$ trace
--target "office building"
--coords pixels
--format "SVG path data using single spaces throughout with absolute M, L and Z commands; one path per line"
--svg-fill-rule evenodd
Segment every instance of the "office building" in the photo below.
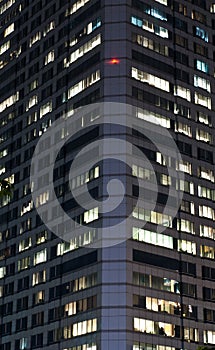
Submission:
M 215 228 L 214 155 L 215 65 L 215 3 L 207 0 L 33 0 L 0 0 L 0 176 L 14 184 L 13 197 L 1 197 L 0 224 L 0 278 L 1 350 L 43 349 L 62 350 L 194 350 L 200 345 L 215 345 Z M 142 113 L 168 130 L 177 144 L 182 160 L 174 160 L 178 173 L 184 173 L 184 180 L 173 181 L 167 171 L 167 165 L 174 161 L 164 156 L 145 138 L 137 132 L 128 135 L 147 157 L 154 168 L 159 188 L 156 210 L 150 211 L 135 206 L 133 213 L 134 223 L 130 239 L 103 249 L 78 247 L 78 241 L 65 242 L 46 228 L 33 205 L 30 184 L 31 161 L 37 141 L 55 121 L 82 106 L 100 102 L 124 103 L 138 107 L 140 120 Z M 89 172 L 73 178 L 74 188 L 88 183 L 94 198 L 103 197 L 103 164 L 96 164 Z M 55 190 L 60 199 L 70 196 L 63 151 L 54 170 Z M 139 194 L 135 180 L 146 181 L 150 189 L 152 177 L 150 170 L 142 168 L 134 163 L 127 174 L 131 191 L 130 196 L 134 202 Z M 86 235 L 81 238 L 81 246 L 92 242 L 96 234 L 96 223 L 102 220 L 96 207 L 85 212 L 77 207 L 77 219 L 85 224 L 95 222 L 95 229 L 86 231 Z M 171 187 L 185 192 L 176 218 L 162 213 Z M 93 129 L 65 149 L 78 148 L 104 135 L 101 129 Z M 48 201 L 49 193 L 44 192 L 38 199 L 38 206 Z M 148 221 L 143 229 L 134 224 L 142 220 Z M 157 224 L 166 228 L 161 233 L 157 231 Z

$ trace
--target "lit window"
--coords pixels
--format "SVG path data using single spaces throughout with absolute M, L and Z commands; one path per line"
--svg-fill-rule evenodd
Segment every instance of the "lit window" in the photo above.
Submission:
M 22 259 L 18 260 L 18 271 L 20 271 L 24 269 L 26 269 L 30 267 L 30 257 L 28 256 Z
M 55 28 L 55 23 L 56 22 L 52 21 L 45 27 L 43 34 L 43 36 L 46 36 L 49 32 Z
M 133 214 L 132 212 L 133 217 L 137 219 L 142 220 L 156 224 L 168 227 L 172 227 L 172 217 L 168 215 L 161 213 L 144 209 L 145 208 L 137 207 L 133 210 Z
M 170 118 L 166 117 L 154 112 L 146 110 L 144 110 L 137 108 L 137 109 L 136 115 L 138 119 L 139 118 L 155 124 L 157 124 L 165 128 L 169 128 L 168 129 L 171 127 L 170 122 Z
M 91 209 L 85 212 L 84 213 L 84 219 L 83 217 L 84 223 L 88 223 L 98 219 L 99 217 L 98 211 L 98 207 Z
M 33 206 L 33 201 L 31 200 L 23 204 L 20 212 L 20 216 L 22 216 L 28 212 L 32 210 Z
M 209 91 L 207 92 L 211 92 L 210 81 L 204 78 L 200 77 L 196 75 L 194 75 L 194 85 L 195 87 L 199 87 L 203 89 Z
M 171 177 L 168 175 L 164 174 L 160 174 L 160 184 L 164 186 L 170 186 L 171 184 Z
M 212 141 L 212 134 L 206 131 L 201 129 L 197 129 L 196 132 L 196 139 L 204 142 L 211 143 Z
M 199 60 L 195 60 L 195 67 L 196 69 L 205 73 L 209 73 L 209 68 L 208 64 L 203 61 Z
M 47 261 L 47 249 L 44 249 L 34 254 L 34 265 L 36 265 L 44 262 Z
M 195 27 L 195 34 L 198 38 L 199 37 L 205 41 L 208 42 L 208 33 L 204 30 L 198 27 Z
M 86 172 L 75 177 L 70 180 L 71 182 L 71 188 L 73 189 L 78 188 L 78 187 L 83 185 L 99 177 L 99 166 L 98 166 Z
M 0 8 L 0 14 L 4 13 L 7 9 L 11 7 L 16 1 L 17 0 L 9 0 L 3 4 Z
M 31 125 L 33 123 L 37 121 L 37 112 L 35 112 L 27 116 L 27 125 Z
M 50 101 L 48 102 L 40 108 L 40 118 L 41 118 L 48 113 L 52 112 L 52 101 Z
M 135 317 L 134 320 L 134 331 L 145 333 L 154 334 L 172 337 L 176 337 L 176 327 L 178 327 L 178 331 L 177 333 L 180 334 L 180 330 L 179 326 L 176 326 L 173 324 L 149 320 L 144 319 Z M 192 328 L 184 328 L 185 339 L 188 341 L 198 341 L 199 339 L 198 329 Z M 179 336 L 178 334 L 177 337 Z
M 14 23 L 13 23 L 7 27 L 4 32 L 4 37 L 5 37 L 11 34 L 14 30 Z
M 191 100 L 191 93 L 189 89 L 178 85 L 177 85 L 175 86 L 174 87 L 174 95 L 177 96 L 178 96 L 185 99 L 190 102 Z
M 215 344 L 215 331 L 208 330 L 204 330 L 204 343 L 207 344 Z
M 101 26 L 101 20 L 102 19 L 98 18 L 93 21 L 92 22 L 92 28 L 88 28 L 88 35 L 91 31 L 92 32 Z
M 192 166 L 190 162 L 181 160 L 182 161 L 178 161 L 176 165 L 177 165 L 176 170 L 178 170 L 189 174 L 192 175 Z
M 4 278 L 4 277 L 6 274 L 6 267 L 4 266 L 5 267 L 0 267 L 0 279 Z
M 98 18 L 94 20 L 95 21 L 89 23 L 83 28 L 82 28 L 81 32 L 80 32 L 76 35 L 72 37 L 69 41 L 69 45 L 72 46 L 73 46 L 83 39 L 84 36 L 87 35 L 88 35 L 101 26 L 101 19 L 99 16 Z
M 152 16 L 153 17 L 154 17 L 163 21 L 167 21 L 167 17 L 166 13 L 156 8 L 148 7 L 144 12 Z
M 77 60 L 88 52 L 92 50 L 97 46 L 101 44 L 101 34 L 99 34 L 93 38 L 73 52 L 70 55 L 69 59 L 64 58 L 64 67 L 68 67 Z
M 163 38 L 169 38 L 169 34 L 167 29 L 157 25 L 154 25 L 154 33 L 159 36 Z
M 21 241 L 20 240 L 19 247 L 19 252 L 26 250 L 30 248 L 32 243 L 31 237 L 25 239 Z
M 184 192 L 190 193 L 192 196 L 194 193 L 194 184 L 191 182 L 182 180 L 178 180 L 177 182 L 176 180 L 176 189 L 179 190 L 183 191 Z
M 34 300 L 33 304 L 37 305 L 38 304 L 43 303 L 45 298 L 45 291 L 42 290 L 37 292 L 33 295 L 33 300 Z
M 164 45 L 153 40 L 138 34 L 133 34 L 133 42 L 137 43 L 139 45 L 147 48 L 165 56 L 169 56 L 169 50 L 168 46 Z
M 194 242 L 189 241 L 185 240 L 178 240 L 178 251 L 182 251 L 190 254 L 196 255 L 196 243 Z
M 95 83 L 100 80 L 100 70 L 97 70 L 97 71 L 91 74 L 91 75 L 84 79 L 79 82 L 73 86 L 68 90 L 68 99 L 72 98 L 73 97 Z
M 4 101 L 0 103 L 0 112 L 2 112 L 7 108 L 16 103 L 19 99 L 19 92 L 15 93 L 17 94 L 12 95 L 6 99 Z
M 191 126 L 188 125 L 181 122 L 177 122 L 179 123 L 175 123 L 175 131 L 183 134 L 187 136 L 192 137 Z
M 63 331 L 63 335 L 64 339 L 67 339 L 85 334 L 95 332 L 97 329 L 97 319 L 89 319 L 91 320 L 86 320 L 78 323 L 74 323 L 74 324 L 70 326 L 64 327 Z
M 53 62 L 55 58 L 54 51 L 53 49 L 52 51 L 51 51 L 45 56 L 45 60 L 44 65 L 46 65 L 51 62 Z
M 7 148 L 1 151 L 0 152 L 0 158 L 1 158 L 5 157 L 8 153 L 8 149 Z
M 173 237 L 166 235 L 158 233 L 143 229 L 135 227 L 133 227 L 132 232 L 132 238 L 135 240 L 141 241 L 147 243 L 155 245 L 162 246 L 166 248 L 173 249 Z
M 46 282 L 46 270 L 44 270 L 37 272 L 33 273 L 32 280 L 32 286 L 42 283 Z
M 200 256 L 205 258 L 214 259 L 215 257 L 215 249 L 213 247 L 202 245 L 200 245 Z
M 4 165 L 0 165 L 0 175 L 4 174 L 6 171 L 6 169 Z
M 136 165 L 132 165 L 132 175 L 135 176 L 136 176 L 142 179 L 152 181 L 154 182 L 155 180 L 155 173 L 152 171 Z
M 182 219 L 177 219 L 177 230 L 184 232 L 191 233 L 191 234 L 195 234 L 194 227 L 194 223 L 188 220 Z
M 31 108 L 38 103 L 38 97 L 39 96 L 35 95 L 31 97 L 30 98 L 26 105 L 26 111 L 27 111 Z
M 66 12 L 65 16 L 71 15 L 72 14 L 76 12 L 88 2 L 91 0 L 79 0 L 73 4 L 71 8 L 66 10 Z
M 57 246 L 57 256 L 62 255 L 63 255 L 68 252 L 75 249 L 76 248 L 78 248 L 78 246 L 74 246 L 72 243 L 68 242 L 60 242 L 62 243 L 58 243 Z
M 200 236 L 207 237 L 205 238 L 210 238 L 214 240 L 215 240 L 215 228 L 208 226 L 204 225 L 200 225 Z
M 94 343 L 89 343 L 75 346 L 67 348 L 63 348 L 63 350 L 96 350 L 98 349 L 96 343 L 92 342 Z M 170 348 L 169 350 L 171 350 Z
M 33 81 L 29 84 L 29 91 L 31 91 L 37 88 L 38 86 L 38 79 L 37 79 Z
M 201 217 L 205 217 L 209 219 L 213 219 L 214 220 L 215 218 L 215 214 L 214 209 L 211 208 L 211 207 L 203 205 L 199 205 L 199 216 Z
M 195 104 L 201 105 L 211 110 L 211 98 L 207 96 L 205 96 L 199 93 L 195 92 Z
M 41 39 L 41 32 L 37 32 L 37 33 L 33 35 L 30 39 L 29 46 L 30 47 L 34 44 Z
M 182 105 L 183 104 L 174 103 L 174 114 L 178 115 L 178 114 L 183 116 L 189 119 L 191 118 L 190 108 Z
M 46 230 L 43 231 L 36 234 L 36 243 L 37 245 L 43 243 L 47 240 L 48 235 Z
M 163 331 L 162 335 L 173 337 L 174 337 L 175 333 L 175 328 L 174 324 L 170 324 L 162 322 L 158 322 L 135 317 L 134 320 L 134 331 L 152 334 L 161 334 L 161 330 Z
M 212 182 L 214 182 L 214 174 L 213 170 L 207 169 L 203 167 L 199 167 L 198 170 L 198 176 L 201 178 L 208 180 Z
M 215 4 L 211 4 L 210 8 L 210 12 L 213 13 L 215 13 Z
M 131 76 L 136 79 L 144 83 L 148 83 L 148 84 L 160 89 L 169 92 L 170 90 L 169 83 L 170 82 L 161 78 L 140 70 L 134 67 L 132 67 L 132 72 Z
M 132 16 L 131 19 L 131 23 L 136 26 L 141 27 L 141 28 L 151 32 L 163 38 L 168 38 L 169 36 L 168 30 L 167 29 L 152 23 L 147 21 L 147 20 Z
M 0 46 L 0 55 L 7 51 L 10 47 L 10 41 L 8 41 L 6 42 Z
M 168 1 L 166 0 L 154 0 L 166 6 L 168 5 Z
M 197 112 L 197 120 L 201 123 L 211 126 L 211 117 L 206 114 L 201 112 Z
M 168 163 L 168 166 L 171 166 L 171 157 L 165 156 L 161 154 L 163 153 L 157 152 L 156 153 L 156 162 L 160 164 L 161 165 L 166 166 Z
M 21 338 L 19 341 L 19 348 L 20 350 L 24 350 L 28 348 L 28 339 L 26 338 Z

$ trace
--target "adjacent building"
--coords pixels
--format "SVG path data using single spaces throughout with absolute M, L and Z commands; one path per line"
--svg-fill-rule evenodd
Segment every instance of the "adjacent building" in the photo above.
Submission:
M 214 188 L 215 164 L 214 142 L 215 134 L 215 48 L 215 3 L 208 0 L 31 0 L 0 0 L 0 176 L 14 184 L 13 197 L 1 197 L 0 224 L 0 310 L 1 350 L 45 349 L 62 350 L 194 350 L 200 345 L 215 345 L 215 192 Z M 65 242 L 48 230 L 37 213 L 32 202 L 30 183 L 31 161 L 37 141 L 55 121 L 82 106 L 99 102 L 111 102 L 126 103 L 140 108 L 147 117 L 168 130 L 177 144 L 183 160 L 175 162 L 176 171 L 184 173 L 184 180 L 173 181 L 167 171 L 167 165 L 174 160 L 163 156 L 149 141 L 136 132 L 129 134 L 129 138 L 147 156 L 155 171 L 159 189 L 156 211 L 147 211 L 140 207 L 134 209 L 131 238 L 120 244 L 102 249 L 79 247 L 78 241 Z M 85 224 L 95 221 L 95 230 L 86 230 L 86 235 L 81 238 L 81 245 L 87 245 L 95 239 L 96 223 L 102 220 L 96 207 L 84 212 L 69 200 L 69 190 L 65 158 L 71 149 L 68 145 L 60 155 L 54 173 L 56 194 L 61 199 L 65 197 L 77 212 L 77 219 Z M 104 168 L 102 162 L 73 180 L 74 188 L 88 182 L 94 198 L 103 198 Z M 135 162 L 127 174 L 131 191 L 128 203 L 135 202 L 139 194 L 135 179 L 147 181 L 150 189 L 152 176 L 150 169 L 141 168 Z M 185 192 L 177 217 L 166 216 L 163 212 L 170 185 Z M 98 128 L 80 136 L 70 145 L 76 149 L 104 135 L 104 130 Z M 49 194 L 45 192 L 37 199 L 40 205 L 47 202 Z M 148 223 L 141 229 L 134 223 L 145 219 Z M 167 228 L 162 233 L 156 232 L 157 224 Z

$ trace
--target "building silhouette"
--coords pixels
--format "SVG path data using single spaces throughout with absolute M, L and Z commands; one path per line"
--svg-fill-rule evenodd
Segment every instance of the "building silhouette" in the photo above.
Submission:
M 193 350 L 200 345 L 215 345 L 215 252 L 214 131 L 215 13 L 215 3 L 208 0 L 73 0 L 1 0 L 0 5 L 0 176 L 14 184 L 13 197 L 1 197 L 0 224 L 0 350 L 46 349 L 61 350 Z M 171 159 L 162 155 L 141 133 L 130 131 L 129 137 L 147 157 L 155 172 L 158 185 L 157 207 L 153 212 L 138 207 L 132 212 L 135 222 L 147 221 L 145 228 L 132 227 L 130 239 L 106 248 L 84 247 L 94 240 L 98 223 L 103 222 L 96 208 L 84 211 L 69 198 L 68 169 L 64 160 L 71 151 L 105 135 L 106 129 L 96 128 L 81 132 L 59 155 L 54 172 L 55 190 L 60 201 L 65 199 L 65 205 L 75 210 L 78 222 L 87 225 L 93 221 L 96 228 L 87 230 L 81 241 L 73 240 L 66 242 L 47 229 L 37 212 L 32 201 L 30 179 L 32 157 L 38 140 L 56 120 L 83 106 L 103 102 L 125 103 L 142 109 L 147 118 L 167 129 L 177 144 L 182 160 L 174 163 L 178 172 L 184 173 L 184 180 L 171 179 L 166 169 Z M 73 179 L 74 189 L 87 182 L 93 197 L 102 199 L 107 195 L 103 191 L 106 178 L 115 171 L 105 174 L 109 164 L 96 163 L 88 172 Z M 151 170 L 142 168 L 134 163 L 125 176 L 130 186 L 129 203 L 135 203 L 141 192 L 137 187 L 136 179 L 147 182 L 150 190 L 152 175 Z M 171 186 L 184 193 L 178 214 L 173 218 L 162 213 Z M 39 205 L 47 203 L 49 194 L 45 192 L 37 199 Z M 166 228 L 161 233 L 157 231 L 157 224 Z

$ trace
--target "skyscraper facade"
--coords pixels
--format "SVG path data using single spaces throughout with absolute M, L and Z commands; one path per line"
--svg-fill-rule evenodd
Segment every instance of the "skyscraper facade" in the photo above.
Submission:
M 215 25 L 215 3 L 208 0 L 73 0 L 1 0 L 0 5 L 0 126 L 0 176 L 13 184 L 13 196 L 1 197 L 0 224 L 0 284 L 1 350 L 43 349 L 62 350 L 194 350 L 200 345 L 215 345 L 215 268 L 214 141 L 214 123 Z M 181 159 L 173 159 L 163 154 L 140 132 L 133 130 L 125 136 L 146 155 L 152 167 L 145 168 L 134 162 L 124 174 L 129 185 L 128 202 L 136 204 L 137 197 L 141 197 L 141 188 L 137 187 L 136 179 L 145 183 L 151 189 L 154 173 L 158 184 L 157 206 L 153 211 L 134 205 L 132 213 L 134 223 L 128 239 L 118 244 L 104 248 L 84 247 L 93 242 L 96 236 L 98 222 L 103 220 L 96 206 L 84 211 L 70 199 L 67 174 L 73 151 L 111 132 L 102 127 L 84 130 L 59 153 L 54 172 L 55 191 L 59 201 L 64 200 L 64 208 L 74 209 L 78 222 L 87 226 L 93 222 L 95 227 L 87 230 L 79 239 L 63 240 L 48 229 L 34 207 L 48 203 L 50 193 L 44 191 L 33 204 L 30 184 L 31 162 L 37 142 L 57 120 L 73 114 L 78 107 L 102 102 L 114 102 L 135 106 L 136 116 L 139 121 L 144 117 L 154 125 L 159 124 L 171 134 L 181 155 Z M 112 166 L 108 173 L 108 163 L 100 162 L 72 179 L 72 188 L 78 188 L 87 183 L 92 195 L 101 199 L 107 195 L 103 191 L 106 178 L 123 175 Z M 184 193 L 176 218 L 163 213 L 171 186 Z M 166 169 L 170 164 L 179 173 L 183 173 L 185 178 L 173 179 Z M 85 118 L 97 118 L 95 110 Z M 41 181 L 41 188 L 46 180 L 44 176 Z M 140 229 L 142 221 L 148 222 Z M 158 226 L 165 228 L 160 233 Z

